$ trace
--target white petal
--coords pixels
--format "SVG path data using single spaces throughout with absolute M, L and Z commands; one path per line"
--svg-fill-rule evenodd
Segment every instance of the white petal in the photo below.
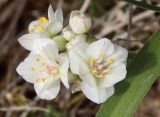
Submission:
M 28 28 L 29 32 L 32 32 L 32 30 L 35 29 L 35 25 L 36 26 L 40 23 L 38 22 L 40 21 L 36 20 L 34 21 L 33 21 L 30 23 Z M 33 31 L 33 33 L 34 32 L 36 31 Z
M 55 19 L 54 12 L 51 4 L 50 3 L 48 10 L 48 16 L 49 22 L 53 22 Z
M 79 72 L 79 64 L 80 64 L 82 60 L 86 60 L 86 56 L 87 57 L 85 53 L 86 49 L 88 46 L 88 44 L 83 42 L 81 43 L 76 44 L 69 50 L 69 54 L 70 66 L 72 73 L 77 74 L 78 76 Z
M 68 57 L 66 53 L 61 53 L 58 57 L 58 62 L 60 66 L 60 70 L 62 70 L 60 72 L 61 76 L 61 80 L 67 89 L 68 87 L 69 89 L 68 76 L 69 62 L 69 61 Z
M 125 78 L 127 73 L 126 69 L 126 65 L 122 63 L 118 63 L 120 64 L 116 64 L 112 66 L 111 67 L 110 65 L 111 69 L 107 75 L 104 77 L 106 78 L 100 79 L 100 85 L 103 87 L 108 87 L 112 86 Z
M 114 51 L 112 55 L 107 58 L 112 59 L 113 59 L 114 62 L 118 62 L 118 63 L 122 62 L 122 63 L 126 64 L 128 55 L 128 51 L 124 48 L 117 45 L 115 45 L 115 47 Z
M 40 78 L 45 77 L 45 74 L 41 72 L 38 71 L 44 71 L 44 67 L 38 62 L 37 63 L 37 59 L 42 62 L 46 61 L 45 62 L 47 61 L 45 60 L 44 59 L 44 58 L 38 55 L 33 55 L 35 54 L 30 53 L 28 57 L 22 62 L 20 63 L 16 70 L 18 74 L 22 76 L 23 79 L 31 83 L 34 83 L 35 82 L 35 78 Z
M 43 55 L 41 56 L 46 56 L 50 59 L 55 59 L 58 55 L 58 49 L 55 43 L 51 39 L 45 38 L 37 38 L 39 39 L 35 39 L 33 42 L 33 48 L 32 49 L 33 53 Z
M 105 101 L 114 94 L 114 87 L 112 86 L 113 87 L 104 88 L 96 87 L 92 87 L 85 82 L 82 82 L 82 84 L 81 88 L 83 92 L 86 96 L 87 98 L 94 102 L 98 104 L 103 103 Z
M 79 76 L 81 80 L 89 84 L 90 86 L 95 87 L 96 87 L 99 81 L 98 80 L 92 73 L 90 69 L 89 63 L 88 65 L 85 61 L 81 61 L 79 65 Z
M 77 10 L 75 10 L 71 12 L 70 17 L 73 18 L 75 16 L 81 15 L 81 12 Z
M 26 49 L 31 51 L 33 43 L 33 41 L 34 39 L 39 37 L 39 35 L 33 34 L 26 34 L 24 35 L 18 39 L 18 41 L 21 45 L 22 46 Z
M 62 23 L 58 21 L 55 21 L 51 23 L 46 27 L 46 31 L 47 30 L 49 34 L 47 35 L 51 36 L 49 35 L 54 36 L 57 34 L 61 31 L 63 27 Z
M 112 54 L 114 50 L 114 46 L 110 40 L 106 38 L 102 38 L 104 39 L 101 39 L 90 44 L 88 48 L 87 49 L 87 55 L 88 55 L 93 58 L 97 59 L 100 55 L 104 55 L 108 56 Z
M 62 26 L 63 24 L 63 15 L 62 8 L 60 7 L 58 7 L 55 13 L 55 17 L 57 21 L 61 22 Z
M 57 96 L 59 92 L 60 88 L 60 84 L 59 80 L 52 80 L 52 78 L 49 79 L 49 80 L 43 83 L 44 82 L 38 83 L 34 83 L 34 87 L 37 94 L 40 98 L 48 100 L 51 100 Z

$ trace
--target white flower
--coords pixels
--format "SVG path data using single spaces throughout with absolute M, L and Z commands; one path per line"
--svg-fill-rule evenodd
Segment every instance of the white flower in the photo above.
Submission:
M 71 71 L 75 74 L 79 75 L 82 81 L 82 85 L 81 88 L 83 92 L 87 97 L 88 98 L 94 102 L 98 103 L 98 104 L 103 102 L 109 98 L 114 93 L 114 89 L 113 85 L 122 80 L 125 78 L 127 72 L 126 69 L 126 61 L 128 54 L 127 50 L 117 45 L 115 45 L 109 40 L 105 38 L 92 43 L 89 45 L 85 43 L 77 44 L 76 44 L 70 49 L 69 53 L 70 65 Z
M 60 89 L 60 79 L 66 87 L 69 88 L 68 79 L 68 75 L 69 61 L 67 56 L 65 53 L 59 54 L 58 55 L 58 50 L 55 43 L 49 39 L 44 41 L 44 39 L 40 39 L 36 41 L 41 44 L 40 49 L 39 47 L 35 48 L 35 53 L 30 53 L 28 57 L 22 62 L 20 64 L 17 68 L 17 72 L 27 81 L 34 84 L 34 87 L 36 92 L 39 97 L 43 99 L 50 100 L 56 97 Z
M 72 10 L 70 17 L 69 22 L 71 29 L 72 27 L 73 32 L 78 33 L 76 34 L 81 34 L 87 32 L 88 32 L 91 27 L 92 23 L 91 19 L 87 16 L 85 15 L 81 12 L 77 10 L 73 11 Z
M 41 35 L 45 35 L 50 37 L 51 35 L 51 37 L 55 35 L 60 32 L 63 26 L 63 16 L 62 9 L 60 7 L 56 10 L 55 14 L 52 7 L 51 4 L 48 9 L 48 19 L 44 17 L 39 18 L 39 19 L 34 21 L 30 23 L 29 28 L 30 29 L 28 29 L 30 33 L 37 33 Z
M 32 49 L 33 44 L 33 40 L 34 40 L 38 38 L 51 38 L 60 32 L 63 26 L 63 16 L 62 9 L 60 8 L 57 9 L 55 13 L 54 12 L 52 6 L 50 5 L 48 9 L 48 19 L 44 17 L 42 17 L 37 20 L 30 23 L 29 27 L 28 31 L 29 29 L 29 34 L 26 34 L 19 38 L 18 40 L 19 42 L 25 49 L 30 50 Z

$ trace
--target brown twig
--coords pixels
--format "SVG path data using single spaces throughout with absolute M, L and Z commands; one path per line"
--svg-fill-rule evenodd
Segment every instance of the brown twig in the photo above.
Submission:
M 85 12 L 87 10 L 91 0 L 84 0 L 84 2 L 81 8 L 80 9 L 81 12 Z
M 113 24 L 110 26 L 109 24 L 109 27 L 107 22 L 106 26 L 105 24 L 103 29 L 102 27 L 102 29 L 96 36 L 97 38 L 101 38 L 110 33 L 121 28 L 122 28 L 128 24 L 128 22 L 124 20 L 123 22 L 117 24 Z M 145 11 L 141 13 L 135 16 L 134 15 L 132 22 L 133 20 L 133 24 L 137 22 L 138 21 L 142 20 L 149 17 L 153 15 L 155 13 L 152 11 Z
M 15 3 L 20 5 L 16 8 L 16 12 L 10 25 L 9 28 L 8 28 L 6 33 L 2 39 L 0 45 L 1 49 L 0 47 L 1 50 L 4 44 L 5 45 L 7 42 L 8 40 L 9 42 L 11 41 L 7 39 L 14 33 L 16 25 L 21 14 L 22 13 L 27 1 L 28 0 L 18 0 L 14 2 L 17 2 Z
M 18 106 L 15 106 L 11 107 L 0 107 L 0 111 L 10 112 L 11 111 L 25 111 L 23 110 L 32 111 L 36 111 L 49 112 L 47 109 L 39 107 L 23 106 L 20 106 L 16 107 Z

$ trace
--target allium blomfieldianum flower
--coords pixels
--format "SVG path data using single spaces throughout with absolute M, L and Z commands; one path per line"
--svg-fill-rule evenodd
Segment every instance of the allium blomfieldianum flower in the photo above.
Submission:
M 62 30 L 63 26 L 63 16 L 62 9 L 60 8 L 57 9 L 55 13 L 54 12 L 52 6 L 50 5 L 48 9 L 48 19 L 44 17 L 39 18 L 39 19 L 34 21 L 30 23 L 29 27 L 28 31 L 29 29 L 29 34 L 26 34 L 19 38 L 18 40 L 21 45 L 26 49 L 31 51 L 33 46 L 37 46 L 33 44 L 36 39 L 41 38 L 47 38 L 51 39 L 55 36 Z
M 113 85 L 122 80 L 125 78 L 127 72 L 126 69 L 126 60 L 128 55 L 127 51 L 123 48 L 117 45 L 115 45 L 109 40 L 105 38 L 94 42 L 90 44 L 84 43 L 75 44 L 70 50 L 69 53 L 70 65 L 71 71 L 75 74 L 79 75 L 79 76 L 82 81 L 82 83 L 81 88 L 83 92 L 88 98 L 94 102 L 98 103 L 98 104 L 103 102 L 109 98 L 114 93 L 114 89 Z
M 34 53 L 30 53 L 28 57 L 22 62 L 20 64 L 17 68 L 17 72 L 27 81 L 34 84 L 34 87 L 36 92 L 39 97 L 43 99 L 50 100 L 56 97 L 60 89 L 60 82 L 61 80 L 66 87 L 67 88 L 69 88 L 68 79 L 68 74 L 69 62 L 67 54 L 65 53 L 58 54 L 58 49 L 55 43 L 52 41 L 48 39 L 37 39 L 36 42 L 41 46 L 34 48 Z

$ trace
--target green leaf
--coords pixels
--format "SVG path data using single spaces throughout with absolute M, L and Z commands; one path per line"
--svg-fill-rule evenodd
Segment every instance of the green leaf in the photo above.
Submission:
M 128 65 L 132 62 L 133 58 L 137 55 L 134 53 L 128 53 L 128 57 L 127 62 Z
M 141 1 L 131 0 L 125 0 L 125 1 L 135 5 L 142 8 L 152 10 L 158 12 L 160 12 L 160 7 L 152 5 L 146 3 Z
M 159 30 L 155 32 L 147 42 L 141 51 L 137 54 L 129 65 L 127 69 L 128 69 L 128 71 L 126 79 L 115 85 L 115 94 L 108 100 L 103 104 L 102 105 L 96 116 L 97 117 L 132 117 L 133 114 L 140 103 L 141 102 L 153 83 L 160 74 L 160 30 Z

